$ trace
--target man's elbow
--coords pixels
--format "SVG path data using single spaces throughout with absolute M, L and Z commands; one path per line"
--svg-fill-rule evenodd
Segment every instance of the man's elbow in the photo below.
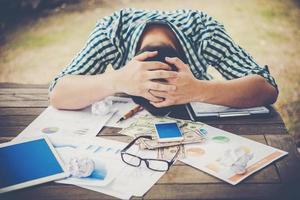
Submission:
M 50 105 L 57 109 L 62 110 L 78 110 L 86 107 L 87 106 L 81 103 L 83 102 L 81 102 L 75 98 L 67 98 L 69 95 L 60 88 L 54 88 L 49 94 L 49 101 Z
M 272 86 L 269 84 L 271 88 L 269 94 L 269 103 L 267 104 L 273 104 L 277 101 L 279 93 L 277 89 L 273 86 Z
M 66 90 L 61 83 L 61 78 L 52 89 L 49 93 L 49 101 L 50 105 L 57 109 L 69 109 L 67 108 L 66 99 Z
M 258 105 L 269 105 L 273 104 L 277 101 L 278 95 L 278 89 L 267 81 L 266 79 L 262 77 L 257 75 L 256 78 L 256 86 L 254 86 L 258 89 L 255 91 L 259 92 L 256 94 L 256 99 L 258 103 Z
M 70 109 L 67 100 L 66 95 L 64 91 L 59 85 L 55 86 L 49 94 L 49 101 L 50 105 L 57 109 Z
M 49 94 L 49 101 L 50 105 L 57 109 L 63 109 L 60 96 L 59 95 L 57 91 L 56 92 L 54 88 Z
M 267 105 L 274 104 L 277 100 L 279 93 L 277 88 L 274 88 L 276 87 L 270 84 L 270 83 L 265 80 L 264 81 L 265 87 L 264 92 L 265 100 L 264 104 Z

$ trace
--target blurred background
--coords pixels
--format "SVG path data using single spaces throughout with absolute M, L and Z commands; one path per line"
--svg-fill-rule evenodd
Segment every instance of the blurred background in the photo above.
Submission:
M 280 96 L 275 106 L 283 118 L 290 133 L 299 141 L 300 137 L 300 63 L 299 59 L 300 51 L 300 0 L 168 0 L 59 0 L 0 0 L 0 82 L 7 82 L 41 84 L 46 84 L 68 64 L 74 56 L 83 46 L 89 34 L 93 28 L 97 20 L 121 8 L 131 7 L 149 9 L 169 10 L 176 9 L 196 9 L 206 12 L 222 23 L 235 41 L 244 48 L 262 65 L 269 64 L 270 72 L 275 78 L 279 86 Z M 221 78 L 211 68 L 210 72 L 217 78 Z

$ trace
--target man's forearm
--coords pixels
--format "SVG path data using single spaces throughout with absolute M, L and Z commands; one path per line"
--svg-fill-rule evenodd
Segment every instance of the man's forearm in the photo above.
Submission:
M 251 107 L 265 105 L 274 103 L 276 101 L 278 94 L 277 90 L 271 85 L 262 77 L 258 75 L 252 75 L 241 78 L 232 80 L 216 81 L 203 81 L 199 80 L 196 86 L 197 90 L 194 100 L 215 104 L 228 106 L 233 107 L 241 108 L 246 107 Z
M 155 61 L 147 62 L 143 61 L 158 54 L 157 50 L 152 52 L 144 52 L 136 56 L 123 67 L 121 69 L 103 73 L 103 74 L 90 76 L 84 75 L 68 75 L 60 79 L 50 94 L 50 104 L 59 109 L 80 109 L 85 107 L 108 96 L 112 95 L 119 92 L 123 92 L 130 95 L 141 96 L 155 102 L 161 101 L 161 99 L 151 95 L 148 91 L 154 89 L 163 92 L 173 91 L 177 88 L 175 86 L 158 83 L 151 80 L 173 78 L 178 75 L 176 72 L 170 71 L 170 66 L 162 62 Z
M 99 75 L 88 76 L 86 75 L 68 75 L 59 79 L 56 85 L 50 94 L 50 104 L 55 107 L 59 109 L 80 109 L 85 107 L 93 103 L 117 92 L 115 85 L 115 73 L 106 73 Z

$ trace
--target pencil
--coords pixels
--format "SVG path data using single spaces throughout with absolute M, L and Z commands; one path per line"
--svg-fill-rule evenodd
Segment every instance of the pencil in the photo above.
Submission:
M 139 105 L 137 106 L 124 115 L 124 116 L 117 121 L 117 123 L 118 123 L 129 118 L 133 116 L 137 113 L 143 110 L 143 107 Z

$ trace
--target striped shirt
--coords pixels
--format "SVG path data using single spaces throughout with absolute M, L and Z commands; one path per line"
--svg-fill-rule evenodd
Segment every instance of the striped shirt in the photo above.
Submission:
M 57 81 L 62 77 L 66 75 L 94 75 L 103 73 L 108 65 L 111 64 L 115 70 L 122 67 L 134 57 L 137 44 L 142 33 L 145 27 L 148 22 L 161 22 L 168 24 L 177 37 L 185 53 L 188 64 L 194 76 L 198 79 L 207 80 L 212 78 L 207 72 L 208 65 L 217 69 L 225 79 L 229 80 L 253 74 L 259 75 L 266 79 L 270 84 L 277 88 L 274 78 L 270 74 L 268 70 L 258 65 L 250 55 L 246 51 L 236 44 L 226 32 L 224 26 L 203 12 L 190 10 L 177 10 L 168 12 L 155 10 L 149 11 L 129 8 L 131 9 L 123 9 L 103 18 L 97 22 L 96 26 L 90 35 L 84 48 L 80 51 L 66 68 L 57 76 L 54 79 L 50 85 L 50 91 L 53 89 Z

